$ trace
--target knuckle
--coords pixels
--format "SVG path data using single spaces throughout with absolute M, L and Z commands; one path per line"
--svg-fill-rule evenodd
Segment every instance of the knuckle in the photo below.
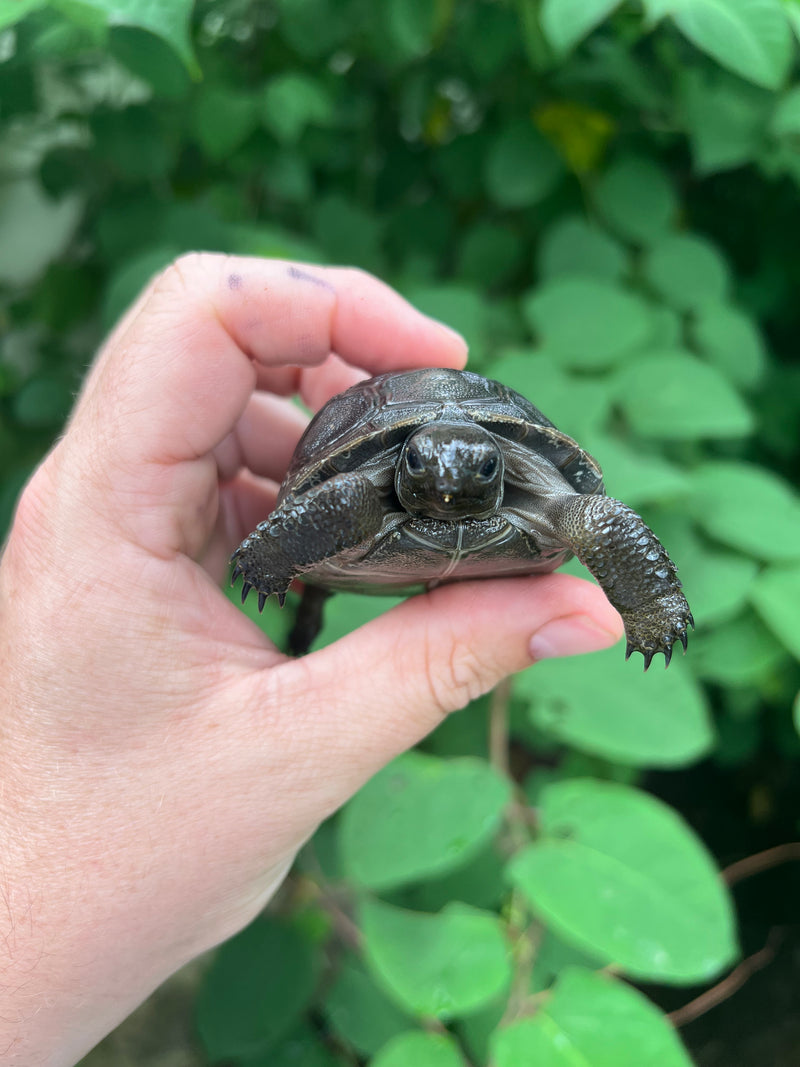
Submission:
M 462 708 L 491 688 L 493 672 L 472 647 L 458 640 L 453 640 L 450 644 L 446 655 L 434 655 L 434 649 L 441 646 L 438 641 L 434 644 L 426 643 L 425 671 L 428 690 L 435 707 L 443 717 Z

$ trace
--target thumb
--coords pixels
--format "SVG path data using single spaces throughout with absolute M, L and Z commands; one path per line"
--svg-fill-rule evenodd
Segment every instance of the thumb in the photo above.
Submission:
M 441 722 L 442 717 L 492 689 L 505 677 L 543 658 L 600 650 L 616 642 L 622 635 L 622 621 L 598 587 L 570 575 L 553 575 L 479 581 L 445 586 L 412 598 L 326 648 L 279 668 L 295 693 L 281 693 L 290 706 L 308 710 L 306 758 L 322 772 L 342 777 L 340 803 L 389 760 L 417 742 Z M 298 667 L 296 681 L 291 672 Z

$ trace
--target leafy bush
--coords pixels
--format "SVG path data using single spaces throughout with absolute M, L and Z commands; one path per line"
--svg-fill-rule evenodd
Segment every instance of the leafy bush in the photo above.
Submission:
M 575 662 L 547 661 L 441 726 L 420 750 L 397 759 L 320 830 L 301 858 L 283 902 L 216 953 L 197 998 L 198 1027 L 207 1060 L 251 1067 L 369 1062 L 377 1067 L 588 1063 L 664 1067 L 691 1062 L 661 1011 L 628 981 L 681 985 L 712 981 L 739 954 L 731 901 L 712 861 L 686 820 L 643 788 L 654 769 L 733 768 L 761 791 L 773 789 L 763 756 L 797 776 L 800 636 L 800 501 L 791 483 L 799 466 L 800 374 L 795 356 L 800 258 L 800 81 L 795 82 L 799 0 L 385 0 L 170 0 L 0 0 L 0 522 L 7 524 L 19 488 L 63 422 L 90 352 L 148 277 L 182 251 L 194 248 L 357 264 L 383 276 L 423 309 L 461 328 L 471 344 L 471 366 L 517 387 L 602 461 L 609 491 L 643 512 L 677 560 L 698 625 L 687 659 L 643 676 L 616 649 Z M 384 609 L 389 601 L 340 595 L 329 604 L 324 642 Z M 280 641 L 289 615 L 269 607 L 261 623 Z

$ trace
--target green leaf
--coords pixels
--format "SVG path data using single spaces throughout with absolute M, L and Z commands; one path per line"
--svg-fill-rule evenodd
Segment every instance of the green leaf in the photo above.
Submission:
M 752 611 L 745 611 L 742 615 L 698 634 L 693 652 L 693 666 L 698 677 L 729 688 L 763 686 L 771 673 L 786 656 L 784 649 L 772 633 Z
M 44 271 L 46 267 L 64 251 L 78 226 L 84 207 L 83 197 L 77 194 L 67 195 L 58 200 L 52 200 L 45 195 L 38 182 L 31 178 L 14 178 L 4 181 L 0 177 L 0 283 L 13 288 L 20 288 L 32 284 Z
M 388 0 L 385 11 L 387 27 L 393 42 L 402 56 L 410 58 L 423 56 L 430 51 L 438 23 L 439 5 L 428 0 Z
M 685 493 L 688 478 L 683 471 L 656 453 L 647 452 L 640 446 L 634 448 L 616 438 L 591 432 L 580 439 L 582 444 L 600 463 L 603 471 L 606 490 L 608 494 L 624 501 L 630 506 L 639 507 L 643 505 L 671 499 Z
M 196 101 L 194 115 L 194 130 L 207 158 L 216 161 L 223 160 L 245 140 L 258 124 L 258 110 L 256 102 L 251 94 L 232 89 L 224 85 L 215 85 L 210 83 L 203 88 Z
M 800 86 L 794 86 L 778 101 L 768 127 L 772 135 L 778 138 L 795 138 L 800 132 Z
M 675 0 L 671 0 L 669 10 L 675 23 L 685 36 L 697 47 L 737 74 L 768 89 L 778 89 L 785 79 L 792 57 L 792 40 L 788 22 L 780 0 Z
M 751 600 L 762 619 L 796 658 L 800 660 L 800 565 L 786 567 L 769 567 L 765 569 L 754 584 L 751 594 Z
M 524 892 L 535 914 L 564 938 L 599 955 L 636 977 L 674 983 L 705 982 L 734 960 L 737 950 L 732 907 L 727 890 L 704 846 L 674 810 L 642 791 L 614 783 L 575 779 L 554 784 L 544 789 L 539 815 L 541 837 L 515 856 L 508 867 L 511 880 Z
M 236 1060 L 236 1067 L 341 1067 L 341 1060 L 330 1051 L 324 1042 L 324 1036 L 318 1033 L 310 1022 L 303 1022 L 286 1037 L 263 1054 Z
M 627 257 L 624 250 L 602 230 L 579 216 L 568 215 L 560 218 L 546 231 L 541 240 L 538 255 L 538 268 L 541 278 L 546 279 L 561 275 L 589 275 L 613 281 L 618 280 L 627 268 Z
M 278 75 L 271 79 L 264 90 L 262 115 L 264 123 L 279 141 L 290 145 L 296 143 L 306 128 L 311 125 L 328 125 L 333 119 L 333 103 L 323 83 L 318 79 L 303 73 L 290 71 Z
M 704 463 L 692 472 L 689 505 L 697 522 L 710 536 L 723 543 L 760 559 L 779 562 L 800 559 L 800 502 L 789 486 L 771 471 L 754 465 L 721 460 Z
M 721 302 L 727 297 L 730 286 L 729 270 L 726 262 L 711 242 L 692 234 L 677 234 L 666 236 L 650 249 L 644 263 L 644 275 L 658 294 L 668 303 L 681 311 L 693 310 L 708 302 Z
M 469 345 L 471 365 L 480 362 L 485 353 L 488 327 L 488 305 L 478 292 L 467 286 L 438 284 L 427 286 L 413 286 L 405 289 L 404 294 L 409 301 L 422 312 L 448 325 L 461 333 Z
M 649 353 L 626 365 L 614 376 L 613 387 L 617 402 L 634 432 L 644 437 L 681 440 L 714 437 L 732 437 L 745 435 L 753 430 L 754 420 L 748 408 L 735 390 L 716 368 L 681 350 Z
M 527 398 L 561 429 L 585 445 L 583 438 L 603 425 L 610 411 L 610 392 L 605 380 L 588 380 L 571 376 L 560 368 L 556 357 L 531 349 L 514 349 L 505 351 L 488 367 L 488 373 Z
M 668 671 L 637 671 L 637 657 L 625 663 L 621 644 L 605 651 L 584 656 L 575 661 L 545 660 L 515 677 L 515 693 L 528 699 L 533 723 L 548 734 L 579 749 L 620 763 L 654 767 L 681 766 L 700 758 L 711 746 L 713 735 L 708 711 L 701 691 L 680 659 L 674 659 Z
M 15 23 L 32 11 L 39 9 L 45 5 L 46 0 L 0 0 L 0 30 Z
M 800 691 L 794 701 L 792 714 L 795 728 L 798 734 L 800 734 Z
M 364 901 L 360 910 L 365 953 L 368 964 L 384 986 L 403 1007 L 415 1013 L 444 1019 L 469 1013 L 487 1003 L 507 987 L 511 976 L 509 955 L 500 922 L 495 915 L 459 904 L 452 904 L 436 915 L 408 911 L 375 901 Z
M 378 1051 L 392 1036 L 408 1029 L 411 1024 L 409 1019 L 378 987 L 355 958 L 348 958 L 343 963 L 336 980 L 324 999 L 324 1011 L 330 1025 L 336 1034 L 345 1040 L 363 1055 L 371 1055 Z
M 197 1005 L 198 1031 L 210 1061 L 255 1055 L 266 1051 L 289 1033 L 305 1011 L 314 991 L 316 970 L 314 954 L 310 943 L 295 930 L 272 918 L 261 917 L 218 950 L 200 988 Z
M 482 288 L 494 288 L 506 281 L 516 272 L 522 260 L 524 246 L 521 238 L 510 229 L 489 222 L 481 221 L 468 229 L 460 250 L 458 274 Z
M 530 121 L 518 120 L 507 124 L 491 143 L 485 165 L 484 178 L 487 191 L 491 199 L 502 208 L 519 208 L 538 203 L 553 191 L 562 173 L 562 164 L 552 145 L 541 135 Z
M 763 376 L 767 365 L 768 357 L 764 342 L 756 324 L 746 313 L 729 304 L 707 304 L 698 310 L 691 324 L 691 332 L 693 340 L 700 352 L 733 382 L 740 387 L 750 388 L 756 385 Z
M 640 298 L 613 284 L 599 279 L 576 277 L 561 277 L 548 282 L 523 298 L 523 313 L 542 345 L 561 357 L 564 365 L 582 369 L 597 369 L 609 366 L 643 345 L 651 335 L 652 323 L 647 305 Z
M 690 69 L 681 78 L 681 99 L 685 123 L 690 140 L 695 168 L 701 176 L 737 167 L 755 160 L 763 144 L 765 126 L 773 100 L 773 94 L 750 85 L 719 70 Z
M 602 176 L 595 189 L 595 201 L 598 211 L 612 229 L 633 243 L 647 245 L 656 240 L 669 229 L 678 214 L 678 205 L 672 185 L 662 170 L 651 161 L 634 157 L 624 157 Z
M 613 977 L 596 974 L 579 967 L 570 967 L 562 973 L 549 999 L 541 1006 L 534 1017 L 520 1020 L 496 1032 L 492 1045 L 492 1062 L 495 1067 L 613 1067 L 640 1067 L 644 1064 L 660 1067 L 691 1067 L 691 1061 L 672 1027 L 662 1013 L 641 993 Z
M 69 382 L 53 375 L 38 375 L 24 384 L 13 398 L 13 414 L 19 425 L 33 429 L 58 427 L 67 418 L 74 399 L 73 391 Z
M 344 870 L 354 882 L 375 890 L 383 890 L 449 871 L 471 859 L 495 833 L 510 795 L 510 784 L 486 762 L 472 757 L 447 760 L 417 752 L 407 752 L 382 770 L 345 806 L 340 823 L 340 845 Z
M 200 72 L 190 38 L 190 25 L 194 0 L 121 0 L 81 0 L 81 4 L 104 14 L 110 27 L 119 26 L 135 27 L 146 30 L 165 40 L 175 51 L 193 76 L 198 77 Z
M 554 50 L 561 55 L 565 54 L 620 5 L 621 0 L 543 0 L 540 17 L 542 30 Z
M 430 1033 L 413 1032 L 398 1035 L 391 1040 L 370 1063 L 370 1067 L 408 1067 L 413 1064 L 413 1067 L 465 1067 L 465 1062 L 453 1038 L 449 1035 Z

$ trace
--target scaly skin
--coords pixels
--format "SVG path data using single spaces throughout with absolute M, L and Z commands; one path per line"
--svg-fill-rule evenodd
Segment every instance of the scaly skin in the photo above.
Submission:
M 252 588 L 256 589 L 261 611 L 268 596 L 275 593 L 282 607 L 290 582 L 311 565 L 329 558 L 374 536 L 381 528 L 382 510 L 380 493 L 366 477 L 352 472 L 334 476 L 298 497 L 288 497 L 244 540 L 230 558 L 233 565 L 232 582 L 243 576 L 242 604 Z
M 598 581 L 612 605 L 619 611 L 624 621 L 627 640 L 626 659 L 634 651 L 640 651 L 644 657 L 646 670 L 656 652 L 663 652 L 668 666 L 674 643 L 678 640 L 686 650 L 688 625 L 694 622 L 673 562 L 655 535 L 635 512 L 620 501 L 603 496 L 569 494 L 553 498 L 547 508 L 547 514 L 557 538 L 564 541 Z

